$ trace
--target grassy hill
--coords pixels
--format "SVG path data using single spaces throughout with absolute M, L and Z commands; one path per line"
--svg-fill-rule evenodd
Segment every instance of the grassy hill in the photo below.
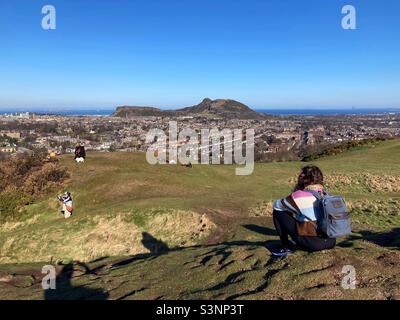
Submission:
M 59 204 L 54 195 L 45 197 L 28 207 L 17 221 L 9 221 L 0 225 L 0 298 L 71 298 L 186 299 L 199 298 L 238 299 L 363 298 L 390 299 L 400 298 L 399 248 L 400 244 L 400 140 L 377 143 L 313 162 L 322 168 L 327 177 L 327 185 L 330 192 L 343 194 L 352 210 L 354 234 L 346 239 L 342 239 L 335 250 L 310 254 L 299 251 L 285 259 L 276 261 L 271 258 L 270 250 L 278 244 L 270 215 L 272 201 L 289 193 L 299 170 L 306 163 L 295 162 L 257 164 L 251 176 L 235 176 L 234 166 L 226 165 L 215 166 L 199 165 L 189 168 L 177 165 L 148 165 L 143 154 L 133 153 L 89 153 L 86 164 L 77 165 L 69 155 L 60 160 L 70 170 L 71 177 L 64 188 L 72 192 L 75 204 L 74 216 L 66 221 L 59 212 Z M 47 263 L 59 264 L 58 293 L 42 293 L 40 268 Z M 343 290 L 340 285 L 343 265 L 354 265 L 357 273 L 357 290 Z

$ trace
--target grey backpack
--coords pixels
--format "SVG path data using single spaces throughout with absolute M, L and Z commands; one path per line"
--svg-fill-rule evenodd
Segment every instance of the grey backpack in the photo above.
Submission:
M 351 234 L 351 222 L 348 209 L 347 208 L 343 198 L 339 196 L 330 195 L 326 193 L 323 195 L 316 191 L 306 190 L 314 195 L 317 199 L 317 206 L 319 206 L 318 211 L 320 214 L 317 221 L 317 230 L 323 235 L 329 238 L 335 238 L 345 236 Z

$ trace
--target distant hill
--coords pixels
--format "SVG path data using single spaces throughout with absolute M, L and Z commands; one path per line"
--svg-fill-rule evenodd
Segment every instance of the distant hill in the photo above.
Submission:
M 117 117 L 128 118 L 133 117 L 150 116 L 154 116 L 158 117 L 163 116 L 173 116 L 176 112 L 168 110 L 163 110 L 153 107 L 131 106 L 120 106 L 122 107 L 117 107 L 116 111 L 110 115 L 113 117 Z
M 212 100 L 206 97 L 201 103 L 194 106 L 184 108 L 175 110 L 163 110 L 152 107 L 130 106 L 124 106 L 118 107 L 112 116 L 117 117 L 126 117 L 149 116 L 168 116 L 172 117 L 177 116 L 194 116 L 215 117 L 227 119 L 263 119 L 267 117 L 264 114 L 256 112 L 244 104 L 234 100 L 228 99 L 220 99 Z

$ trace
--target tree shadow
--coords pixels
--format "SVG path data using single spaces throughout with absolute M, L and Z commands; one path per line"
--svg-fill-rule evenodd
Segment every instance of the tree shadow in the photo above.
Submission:
M 158 239 L 157 239 L 150 234 L 146 232 L 142 232 L 142 241 L 141 241 L 144 247 L 150 251 L 150 254 L 161 254 L 166 252 L 170 250 L 167 244 L 162 241 Z
M 360 235 L 353 235 L 347 238 L 346 240 L 339 243 L 338 246 L 343 247 L 352 247 L 353 241 L 358 240 L 365 240 L 373 243 L 379 246 L 384 247 L 400 247 L 400 228 L 394 228 L 388 232 L 375 232 L 368 230 L 357 231 Z
M 56 277 L 56 289 L 48 289 L 44 290 L 44 299 L 47 300 L 104 300 L 108 298 L 109 294 L 99 289 L 86 288 L 85 286 L 73 286 L 71 281 L 74 276 L 74 271 L 76 271 L 73 264 L 71 263 L 65 265 L 61 271 Z M 93 274 L 93 271 L 89 269 L 86 265 L 82 263 L 78 263 L 79 266 L 83 267 L 84 271 L 81 270 L 83 274 Z

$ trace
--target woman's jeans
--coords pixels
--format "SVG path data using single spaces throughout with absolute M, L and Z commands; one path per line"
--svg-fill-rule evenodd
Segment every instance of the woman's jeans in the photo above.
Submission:
M 336 244 L 336 239 L 308 236 L 298 236 L 297 231 L 295 218 L 288 212 L 284 211 L 273 210 L 273 219 L 275 226 L 277 232 L 281 240 L 283 246 L 290 246 L 289 235 L 295 243 L 302 249 L 310 252 L 317 251 L 334 248 Z

